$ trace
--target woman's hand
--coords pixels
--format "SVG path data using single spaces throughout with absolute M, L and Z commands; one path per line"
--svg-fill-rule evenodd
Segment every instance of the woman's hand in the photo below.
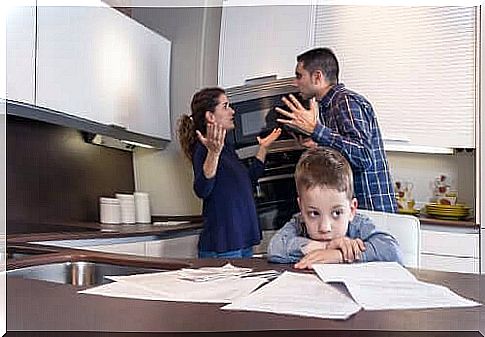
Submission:
M 261 147 L 265 147 L 266 148 L 270 146 L 281 134 L 282 131 L 281 128 L 275 128 L 267 137 L 263 138 L 257 137 L 258 142 Z
M 215 123 L 207 123 L 207 130 L 205 138 L 198 129 L 196 133 L 199 140 L 207 149 L 211 153 L 218 156 L 221 152 L 223 147 L 226 134 L 226 130 L 219 124 Z
M 281 134 L 282 131 L 281 128 L 275 128 L 268 136 L 264 138 L 260 138 L 258 135 L 257 139 L 259 144 L 259 148 L 258 152 L 256 156 L 260 161 L 264 163 L 268 148 Z
M 360 260 L 362 256 L 362 252 L 366 249 L 364 244 L 362 240 L 358 238 L 356 239 L 351 239 L 345 236 L 337 238 L 331 240 L 327 247 L 329 249 L 337 249 L 341 251 L 343 258 L 343 262 L 351 263 L 355 260 Z

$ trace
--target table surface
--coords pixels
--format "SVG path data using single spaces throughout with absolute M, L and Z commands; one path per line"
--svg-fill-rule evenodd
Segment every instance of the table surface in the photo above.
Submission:
M 383 332 L 385 336 L 402 336 L 403 331 L 415 330 L 412 336 L 430 336 L 429 331 L 435 330 L 448 331 L 478 331 L 485 332 L 485 306 L 469 308 L 414 310 L 362 311 L 344 321 L 312 318 L 257 312 L 221 311 L 222 304 L 208 304 L 156 301 L 104 297 L 77 293 L 78 288 L 72 286 L 7 276 L 7 330 L 63 330 L 86 331 L 177 332 L 191 334 L 198 332 L 259 332 L 279 330 L 293 331 L 297 336 L 313 329 L 340 336 L 337 332 L 348 331 L 360 332 L 355 336 L 380 336 L 379 331 Z M 422 270 L 411 270 L 419 280 L 444 285 L 463 296 L 485 304 L 485 275 L 451 273 Z M 231 260 L 234 265 L 251 267 L 257 270 L 271 269 L 292 270 L 291 266 L 270 264 L 263 259 Z M 179 260 L 195 267 L 211 265 L 221 266 L 230 260 Z M 156 259 L 150 259 L 150 267 L 156 267 Z M 105 256 L 110 254 L 100 254 L 98 260 Z

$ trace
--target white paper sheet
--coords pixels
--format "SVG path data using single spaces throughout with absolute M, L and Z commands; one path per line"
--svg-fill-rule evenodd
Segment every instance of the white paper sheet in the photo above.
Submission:
M 309 317 L 337 319 L 346 319 L 360 310 L 361 307 L 354 302 L 351 298 L 342 293 L 333 286 L 323 283 L 316 275 L 287 272 L 284 272 L 280 277 L 249 295 L 238 299 L 231 304 L 224 306 L 222 310 L 260 311 L 274 313 L 295 315 Z
M 230 303 L 235 299 L 247 295 L 260 286 L 268 281 L 261 277 L 252 277 L 242 278 L 233 275 L 237 267 L 224 267 L 217 269 L 206 270 L 196 274 L 210 272 L 217 274 L 223 272 L 228 272 L 225 277 L 203 282 L 195 282 L 191 280 L 182 279 L 192 272 L 184 270 L 126 276 L 107 276 L 106 278 L 116 281 L 120 285 L 102 286 L 80 292 L 107 296 L 137 298 L 171 301 L 211 303 Z M 245 273 L 249 270 L 239 270 Z
M 136 287 L 131 286 L 131 284 L 126 282 L 114 282 L 80 291 L 78 293 L 85 294 L 98 295 L 102 296 L 113 297 L 127 298 L 147 300 L 163 300 L 162 297 L 143 289 Z
M 354 300 L 366 310 L 414 309 L 476 306 L 481 304 L 457 295 L 446 287 L 419 281 L 408 271 L 398 263 L 392 262 L 372 262 L 368 263 L 344 264 L 314 264 L 313 268 L 321 279 L 326 282 L 343 282 Z
M 362 306 L 366 310 L 414 309 L 437 308 L 478 306 L 480 303 L 469 300 L 460 296 L 443 286 L 417 281 L 393 281 L 387 282 L 365 281 L 347 281 L 345 283 L 354 300 Z
M 341 264 L 314 264 L 313 268 L 320 278 L 325 282 L 342 282 L 360 280 L 364 280 L 379 281 L 379 283 L 384 283 L 390 281 L 416 281 L 416 278 L 407 270 L 396 262 L 369 262 L 367 263 Z

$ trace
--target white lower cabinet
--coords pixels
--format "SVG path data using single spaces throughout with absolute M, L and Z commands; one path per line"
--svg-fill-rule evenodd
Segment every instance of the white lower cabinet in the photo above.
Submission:
M 468 257 L 462 257 L 444 256 L 428 254 L 421 254 L 421 268 L 424 269 L 436 270 L 445 271 L 465 273 L 479 273 L 479 259 L 472 258 Z
M 171 258 L 197 258 L 197 247 L 199 235 L 188 235 L 181 237 L 161 240 L 151 241 L 146 242 L 146 256 L 158 257 Z
M 193 234 L 179 237 L 156 240 L 146 240 L 137 242 L 123 243 L 117 243 L 78 247 L 80 248 L 88 250 L 101 252 L 132 255 L 157 257 L 170 258 L 197 258 L 197 247 L 199 236 L 198 234 Z
M 109 253 L 126 254 L 131 255 L 145 256 L 146 250 L 146 242 L 135 242 L 131 243 L 111 244 L 85 247 L 83 249 L 94 251 L 104 252 Z
M 473 229 L 461 228 L 447 228 L 436 226 L 431 226 L 421 225 L 421 268 L 426 269 L 455 272 L 472 273 L 480 273 L 479 247 L 479 233 Z

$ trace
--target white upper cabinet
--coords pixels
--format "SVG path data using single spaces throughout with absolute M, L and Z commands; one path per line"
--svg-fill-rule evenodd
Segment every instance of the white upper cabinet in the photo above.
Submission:
M 477 9 L 473 7 L 407 7 L 385 6 L 317 6 L 315 18 L 315 46 L 331 47 L 339 59 L 341 72 L 340 81 L 349 88 L 367 97 L 374 107 L 385 140 L 399 140 L 405 144 L 423 146 L 458 148 L 475 148 L 475 121 L 478 109 L 478 58 L 480 45 L 477 41 Z
M 35 63 L 35 28 L 36 24 L 35 11 L 35 0 L 26 0 L 22 2 L 22 6 L 7 6 L 6 17 L 6 98 L 13 101 L 34 104 L 35 90 L 35 79 L 34 75 Z
M 245 80 L 255 78 L 274 75 L 281 78 L 294 76 L 297 55 L 312 46 L 313 6 L 235 6 L 241 1 L 235 0 L 226 0 L 222 12 L 219 57 L 218 84 L 222 87 L 227 88 L 244 84 Z
M 169 79 L 171 42 L 117 11 L 99 2 L 99 7 L 64 7 L 42 6 L 43 1 L 38 1 L 37 62 L 37 105 L 105 124 L 114 124 L 135 132 L 170 140 L 171 136 L 169 101 Z

